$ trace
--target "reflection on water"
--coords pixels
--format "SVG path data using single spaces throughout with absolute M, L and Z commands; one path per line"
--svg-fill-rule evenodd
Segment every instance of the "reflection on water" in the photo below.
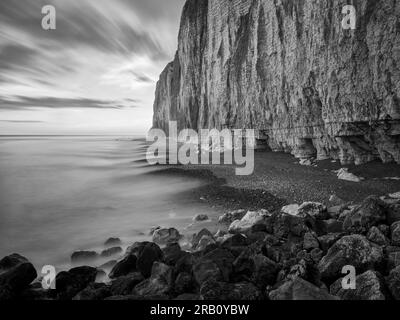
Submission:
M 75 250 L 94 249 L 101 250 L 104 242 L 108 237 L 115 236 L 122 238 L 126 246 L 133 241 L 147 239 L 148 230 L 155 225 L 184 227 L 188 225 L 195 214 L 205 213 L 206 208 L 180 203 L 174 200 L 177 193 L 196 187 L 200 182 L 178 177 L 172 177 L 144 174 L 155 169 L 146 165 L 143 160 L 145 156 L 145 142 L 139 139 L 133 140 L 108 137 L 3 137 L 0 140 L 0 258 L 8 254 L 16 252 L 26 256 L 38 267 L 48 264 L 64 267 L 68 266 L 70 254 Z

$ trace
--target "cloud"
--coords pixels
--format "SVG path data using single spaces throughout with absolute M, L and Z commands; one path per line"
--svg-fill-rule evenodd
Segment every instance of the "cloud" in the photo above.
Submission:
M 23 110 L 35 108 L 53 108 L 51 109 L 63 108 L 95 109 L 120 109 L 136 107 L 137 101 L 136 100 L 127 102 L 123 101 L 110 101 L 81 98 L 67 98 L 45 97 L 26 97 L 18 96 L 12 98 L 0 97 L 0 110 Z

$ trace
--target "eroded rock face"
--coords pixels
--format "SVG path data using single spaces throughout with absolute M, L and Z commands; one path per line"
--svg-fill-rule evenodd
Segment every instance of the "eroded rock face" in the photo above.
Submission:
M 377 0 L 353 0 L 357 13 L 357 26 L 355 30 L 342 29 L 342 14 L 343 0 L 302 0 L 187 0 L 183 10 L 179 34 L 178 48 L 174 59 L 161 74 L 156 90 L 153 127 L 168 130 L 168 121 L 175 120 L 180 128 L 254 128 L 266 139 L 272 150 L 290 152 L 299 158 L 338 159 L 344 164 L 361 164 L 377 158 L 385 162 L 395 161 L 400 163 L 400 70 L 397 66 L 400 58 L 400 34 L 398 30 L 399 3 L 395 1 Z

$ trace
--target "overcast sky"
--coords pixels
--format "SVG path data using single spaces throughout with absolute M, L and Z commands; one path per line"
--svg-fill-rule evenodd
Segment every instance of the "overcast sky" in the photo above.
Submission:
M 180 15 L 185 0 L 0 0 L 0 134 L 128 134 L 145 133 L 151 126 L 155 85 L 160 73 L 167 63 L 173 59 L 176 46 Z M 42 7 L 49 4 L 56 8 L 56 30 L 46 31 L 42 29 Z

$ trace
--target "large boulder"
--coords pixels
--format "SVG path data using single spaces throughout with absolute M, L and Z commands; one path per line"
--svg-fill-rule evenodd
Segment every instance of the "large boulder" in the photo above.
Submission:
M 287 238 L 290 236 L 302 237 L 309 229 L 305 224 L 305 220 L 302 218 L 297 216 L 293 216 L 285 214 L 274 214 L 269 220 L 268 218 L 268 223 L 272 224 L 272 234 L 278 238 Z
M 95 282 L 98 270 L 95 268 L 84 266 L 80 267 L 74 268 L 68 271 L 64 271 L 57 274 L 56 279 L 56 290 L 57 298 L 61 300 L 69 300 L 73 298 L 77 294 L 84 289 L 90 284 Z
M 182 272 L 177 275 L 177 276 L 174 283 L 174 291 L 175 295 L 178 295 L 186 293 L 192 292 L 194 288 L 194 280 L 191 274 L 186 272 Z
M 193 235 L 191 243 L 193 249 L 196 249 L 200 241 L 203 237 L 208 237 L 206 238 L 214 239 L 213 235 L 208 229 L 204 228 L 203 229 Z
M 385 236 L 381 231 L 379 228 L 374 226 L 368 231 L 367 238 L 370 241 L 381 246 L 383 246 L 387 244 L 388 242 L 387 238 Z
M 298 277 L 293 280 L 286 282 L 278 288 L 274 290 L 269 293 L 269 298 L 272 300 L 338 300 L 338 298 L 329 294 L 327 291 L 320 288 Z
M 162 245 L 169 243 L 179 242 L 179 241 L 182 237 L 177 229 L 173 228 L 162 228 L 154 231 L 153 236 L 153 242 Z
M 383 248 L 371 243 L 362 235 L 349 235 L 351 236 L 346 236 L 337 241 L 328 251 L 327 255 L 323 257 L 318 266 L 318 268 L 321 274 L 322 278 L 333 280 L 338 279 L 341 275 L 342 268 L 347 265 L 354 266 L 359 273 L 369 269 L 373 269 L 381 265 L 383 258 Z
M 137 263 L 137 259 L 136 255 L 132 254 L 130 254 L 126 256 L 121 260 L 114 266 L 108 276 L 112 279 L 127 275 L 128 274 L 137 270 L 136 263 Z
M 392 245 L 395 246 L 400 246 L 400 221 L 392 224 L 390 229 L 391 233 L 391 237 Z
M 26 258 L 21 256 L 17 254 L 14 254 L 3 258 L 0 262 L 0 301 L 5 300 L 10 300 L 15 298 L 20 292 L 28 287 L 37 276 L 37 272 L 33 266 Z
M 330 216 L 328 215 L 327 211 L 327 207 L 321 203 L 315 202 L 304 202 L 298 209 L 298 215 L 302 217 L 309 216 L 314 217 L 318 219 L 324 219 Z
M 185 253 L 181 248 L 179 244 L 177 243 L 171 243 L 166 246 L 166 247 L 162 249 L 163 254 L 165 263 L 171 266 L 174 266 L 177 262 Z
M 120 277 L 112 282 L 110 289 L 112 295 L 116 296 L 123 295 L 130 295 L 135 286 L 142 282 L 144 279 L 143 275 L 139 272 L 134 272 L 124 276 Z
M 379 273 L 374 271 L 368 270 L 368 271 L 356 277 L 356 289 L 343 289 L 342 283 L 342 279 L 337 280 L 333 285 L 332 283 L 330 293 L 339 297 L 343 300 L 386 300 L 386 291 L 384 282 L 382 277 Z
M 372 196 L 365 199 L 360 206 L 356 207 L 356 208 L 346 215 L 343 226 L 345 231 L 355 233 L 366 233 L 371 227 L 376 226 L 386 221 L 386 217 L 387 207 L 385 203 L 377 197 Z
M 163 253 L 159 246 L 157 244 L 149 242 L 139 251 L 137 258 L 137 262 L 136 264 L 137 268 L 142 274 L 145 278 L 149 277 L 151 275 L 153 263 L 157 261 L 162 261 L 163 259 Z
M 173 289 L 173 269 L 169 266 L 160 262 L 154 262 L 151 272 L 151 277 L 136 286 L 132 293 L 139 296 L 144 297 L 144 298 L 154 296 L 169 295 Z
M 400 300 L 400 266 L 399 266 L 390 271 L 390 272 L 387 278 L 386 279 L 386 283 L 389 290 L 393 298 L 397 300 Z
M 269 213 L 264 211 L 265 210 L 262 210 L 258 211 L 250 211 L 240 220 L 236 220 L 230 225 L 229 230 L 230 233 L 245 233 L 251 230 L 252 227 L 257 224 L 265 220 L 269 215 Z

